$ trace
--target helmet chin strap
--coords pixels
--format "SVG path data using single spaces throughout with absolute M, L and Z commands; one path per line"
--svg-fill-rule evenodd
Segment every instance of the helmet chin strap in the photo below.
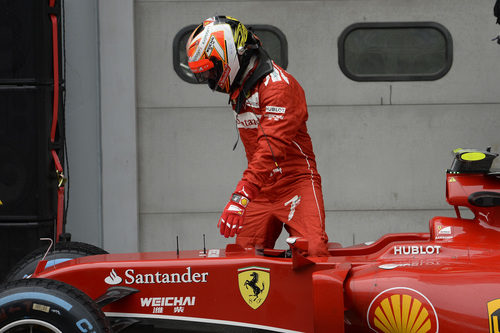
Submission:
M 244 47 L 240 47 L 237 51 L 240 64 L 240 68 L 230 88 L 230 94 L 238 88 L 248 73 L 253 67 L 256 58 L 260 56 L 261 44 L 260 40 L 255 36 L 249 26 L 248 31 L 248 39 L 246 44 Z M 250 64 L 251 60 L 253 62 Z
M 255 53 L 255 52 L 244 51 L 246 52 L 242 54 L 244 55 L 239 56 L 240 60 L 240 68 L 230 88 L 230 93 L 231 93 L 237 89 L 241 84 L 243 80 L 248 72 L 252 67 L 249 62 L 253 59 L 252 65 L 254 62 L 256 57 L 254 57 Z
M 260 79 L 269 74 L 273 71 L 273 65 L 272 61 L 266 51 L 262 48 L 257 48 L 255 53 L 256 55 L 255 59 L 258 59 L 258 64 L 254 70 L 244 82 L 241 90 L 239 94 L 236 99 L 235 112 L 239 114 L 246 98 L 246 94 L 255 86 Z M 234 87 L 239 87 L 239 84 Z M 246 72 L 244 69 L 242 73 Z M 242 71 L 242 69 L 239 70 Z
M 239 78 L 238 86 L 239 86 L 243 83 L 245 79 L 249 74 L 254 67 L 258 57 L 256 55 L 252 55 L 249 60 L 246 66 L 246 67 L 242 73 L 240 80 Z

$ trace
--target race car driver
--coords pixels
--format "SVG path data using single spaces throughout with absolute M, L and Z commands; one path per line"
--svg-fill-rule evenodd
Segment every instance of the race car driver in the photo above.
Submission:
M 325 232 L 325 217 L 320 175 L 317 170 L 312 144 L 306 125 L 308 114 L 304 91 L 294 77 L 273 62 L 263 48 L 257 36 L 236 19 L 226 16 L 216 16 L 207 19 L 193 31 L 186 45 L 189 66 L 198 82 L 206 82 L 212 90 L 229 94 L 240 136 L 245 148 L 248 165 L 223 211 L 218 224 L 221 234 L 227 238 L 237 235 L 236 243 L 244 247 L 273 248 L 284 226 L 292 237 L 305 237 L 309 244 L 307 256 L 326 256 L 328 238 Z

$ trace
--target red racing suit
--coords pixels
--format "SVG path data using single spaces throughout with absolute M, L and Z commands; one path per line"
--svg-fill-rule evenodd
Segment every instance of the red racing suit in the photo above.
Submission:
M 236 243 L 246 247 L 251 246 L 273 248 L 284 226 L 291 236 L 302 236 L 309 240 L 309 255 L 328 255 L 327 246 L 328 238 L 325 232 L 325 217 L 320 175 L 317 170 L 312 144 L 306 125 L 308 114 L 304 91 L 295 78 L 273 62 L 273 71 L 261 79 L 250 90 L 240 111 L 235 117 L 240 136 L 245 148 L 248 165 L 241 180 L 250 182 L 260 189 L 259 194 L 249 203 L 244 216 L 243 227 L 237 236 Z M 238 90 L 231 97 L 234 110 Z

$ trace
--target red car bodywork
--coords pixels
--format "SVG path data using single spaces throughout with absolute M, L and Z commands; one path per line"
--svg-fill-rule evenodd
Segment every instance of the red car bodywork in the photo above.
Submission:
M 457 217 L 436 217 L 429 220 L 429 233 L 388 234 L 374 243 L 344 248 L 332 243 L 329 257 L 302 257 L 299 250 L 308 247 L 303 239 L 291 241 L 292 257 L 288 258 L 285 251 L 244 249 L 231 245 L 224 250 L 115 254 L 78 258 L 44 270 L 41 264 L 34 277 L 60 280 L 76 287 L 95 300 L 119 286 L 133 288 L 129 295 L 104 306 L 103 310 L 109 318 L 133 318 L 161 326 L 161 322 L 177 322 L 205 325 L 240 327 L 282 332 L 458 332 L 500 332 L 500 267 L 496 265 L 500 255 L 500 207 L 498 203 L 500 180 L 497 173 L 472 171 L 465 172 L 448 171 L 446 179 L 446 196 L 448 203 L 456 208 Z M 457 207 L 467 207 L 475 214 L 472 219 L 462 218 Z

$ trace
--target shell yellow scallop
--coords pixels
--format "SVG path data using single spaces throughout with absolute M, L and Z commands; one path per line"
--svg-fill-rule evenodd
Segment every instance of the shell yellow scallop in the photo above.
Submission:
M 426 297 L 415 290 L 407 288 L 393 288 L 384 291 L 375 297 L 370 306 L 367 318 L 370 327 L 373 331 L 383 333 L 420 333 L 437 332 L 438 328 L 438 320 L 434 309 Z

